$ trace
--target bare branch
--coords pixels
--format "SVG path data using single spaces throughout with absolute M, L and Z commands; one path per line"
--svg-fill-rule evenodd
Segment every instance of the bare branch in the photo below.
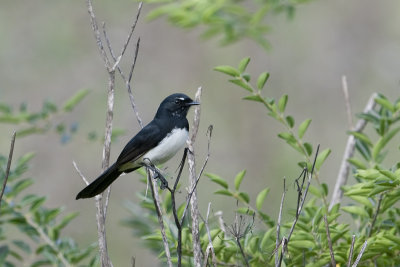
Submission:
M 353 155 L 355 150 L 356 140 L 354 136 L 350 135 L 348 138 L 345 150 L 336 182 L 329 207 L 330 211 L 334 205 L 341 202 L 343 196 L 343 192 L 341 189 L 342 186 L 346 185 L 350 168 L 350 165 L 348 161 Z M 372 110 L 373 110 L 376 104 L 374 99 L 377 97 L 377 93 L 373 93 L 369 99 L 367 104 L 364 109 L 363 113 L 367 113 Z M 363 130 L 367 122 L 366 120 L 360 119 L 357 123 L 353 131 L 360 132 Z
M 379 198 L 376 211 L 372 220 L 369 233 L 368 236 L 369 237 L 371 237 L 373 230 L 374 225 L 375 225 L 378 215 L 380 211 L 381 203 L 383 199 L 384 193 L 382 193 Z
M 348 88 L 347 79 L 345 75 L 343 75 L 342 78 L 342 89 L 344 94 L 345 104 L 347 116 L 349 127 L 349 129 L 352 129 L 353 127 L 352 114 L 350 102 L 349 93 Z
M 4 179 L 2 189 L 0 195 L 0 206 L 1 208 L 1 203 L 6 186 L 8 179 L 10 171 L 11 165 L 14 149 L 15 140 L 16 136 L 16 132 L 14 131 L 12 136 L 11 138 L 11 142 L 9 154 L 6 170 Z
M 88 12 L 90 16 L 91 23 L 92 29 L 94 33 L 97 45 L 99 49 L 99 51 L 107 69 L 109 72 L 111 69 L 111 65 L 106 52 L 105 51 L 101 37 L 100 31 L 99 30 L 97 21 L 93 10 L 92 1 L 90 0 L 86 0 L 87 4 Z
M 209 241 L 209 243 L 207 247 L 205 257 L 203 261 L 203 266 L 207 266 L 207 263 L 209 255 L 209 251 L 211 251 L 212 259 L 213 266 L 216 267 L 217 265 L 216 261 L 216 257 L 213 245 L 210 231 L 208 223 L 211 206 L 211 202 L 209 202 L 207 212 L 205 221 L 203 218 L 204 225 L 205 225 Z
M 357 256 L 356 260 L 352 266 L 353 267 L 357 267 L 358 264 L 361 259 L 362 256 L 367 246 L 367 240 L 366 240 L 363 245 L 358 256 Z
M 165 252 L 167 258 L 167 262 L 169 267 L 172 267 L 171 255 L 170 252 L 168 242 L 166 235 L 162 212 L 161 207 L 161 205 L 158 193 L 157 184 L 153 176 L 152 172 L 148 169 L 147 170 L 147 178 L 148 182 L 151 186 L 150 185 L 153 201 L 155 206 L 159 224 L 160 224 L 161 233 Z
M 79 169 L 75 161 L 71 162 L 73 163 L 73 165 L 80 176 L 85 183 L 87 185 L 89 185 L 90 184 L 88 180 L 87 180 L 83 174 Z
M 319 148 L 320 146 L 318 144 L 312 167 L 311 172 L 308 172 L 305 168 L 302 173 L 303 175 L 304 173 L 303 180 L 301 186 L 298 185 L 298 200 L 295 218 L 293 222 L 287 238 L 283 237 L 282 243 L 283 245 L 281 249 L 281 252 L 278 266 L 281 266 L 282 260 L 288 244 L 302 210 L 306 199 L 311 182 L 315 167 L 317 157 L 319 152 Z M 303 193 L 303 189 L 305 178 L 308 173 L 308 179 L 306 188 L 304 190 L 304 195 Z
M 347 266 L 350 267 L 351 265 L 351 263 L 353 255 L 354 248 L 355 242 L 355 235 L 352 235 L 352 241 L 351 243 L 349 256 Z
M 192 187 L 191 188 L 190 192 L 188 193 L 187 202 L 183 212 L 182 215 L 180 222 L 182 224 L 184 220 L 188 206 L 189 206 L 192 196 L 196 189 L 199 181 L 206 166 L 207 165 L 210 154 L 210 145 L 213 127 L 212 125 L 209 125 L 207 132 L 208 140 L 208 150 L 206 158 L 200 171 L 195 182 L 194 186 Z
M 277 224 L 276 240 L 275 257 L 275 266 L 279 266 L 279 250 L 278 248 L 280 244 L 280 230 L 281 222 L 283 207 L 286 191 L 286 180 L 284 177 L 283 184 L 283 190 L 280 207 Z
M 191 207 L 192 227 L 194 266 L 199 267 L 201 266 L 201 259 L 202 257 L 199 233 L 199 213 L 197 197 L 196 184 L 196 177 L 195 162 L 194 149 L 193 145 L 195 141 L 197 134 L 199 126 L 200 120 L 200 113 L 201 109 L 200 105 L 195 107 L 194 114 L 195 112 L 192 128 L 192 132 L 191 137 L 188 141 L 188 147 L 189 151 L 188 155 L 189 177 L 190 188 L 194 188 L 190 201 Z M 195 97 L 195 101 L 200 102 L 202 89 L 203 88 L 199 87 L 196 93 Z
M 334 267 L 336 266 L 336 261 L 334 257 L 334 254 L 332 242 L 330 234 L 329 226 L 326 214 L 325 213 L 324 218 L 325 225 L 327 237 L 329 248 L 331 259 L 331 265 Z

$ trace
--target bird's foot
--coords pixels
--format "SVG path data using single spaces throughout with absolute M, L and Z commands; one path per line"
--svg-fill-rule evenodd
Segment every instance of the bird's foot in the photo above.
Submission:
M 161 172 L 155 165 L 150 162 L 144 161 L 144 166 L 149 169 L 153 171 L 154 173 L 154 179 L 159 179 L 161 183 L 160 186 L 160 187 L 162 190 L 168 188 L 168 182 Z

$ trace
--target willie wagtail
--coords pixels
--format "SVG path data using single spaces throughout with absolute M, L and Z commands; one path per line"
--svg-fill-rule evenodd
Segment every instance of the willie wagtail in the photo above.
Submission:
M 76 195 L 76 199 L 93 197 L 101 193 L 116 179 L 123 173 L 129 173 L 143 166 L 152 166 L 163 163 L 171 158 L 185 145 L 188 135 L 189 124 L 186 118 L 190 106 L 199 104 L 184 94 L 178 93 L 169 96 L 162 101 L 153 120 L 141 130 L 129 141 L 120 154 L 116 162 L 106 170 L 94 181 Z M 166 182 L 162 175 L 158 173 L 159 176 L 163 181 L 162 187 L 166 187 Z

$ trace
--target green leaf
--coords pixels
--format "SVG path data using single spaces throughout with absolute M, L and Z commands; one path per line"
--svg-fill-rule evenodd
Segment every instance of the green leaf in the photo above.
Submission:
M 354 158 L 350 158 L 349 157 L 348 162 L 354 166 L 358 169 L 365 170 L 367 167 L 363 162 L 358 159 L 353 157 Z
M 15 196 L 19 194 L 22 191 L 34 183 L 32 179 L 25 179 L 20 181 L 19 181 L 13 186 L 12 191 L 7 195 L 11 196 Z
M 6 259 L 8 254 L 9 254 L 10 250 L 9 252 L 9 247 L 6 245 L 4 245 L 0 247 L 0 262 L 1 264 L 5 264 Z
M 250 61 L 250 57 L 245 57 L 247 58 L 243 58 L 240 62 L 238 68 L 239 72 L 242 73 L 245 71 Z
M 291 128 L 293 128 L 293 127 L 295 123 L 295 121 L 293 117 L 291 116 L 286 116 L 286 119 L 285 117 L 287 124 L 288 122 L 288 126 Z
M 216 194 L 229 196 L 233 196 L 232 192 L 226 189 L 220 189 L 222 190 L 218 190 L 213 193 Z
M 228 183 L 221 177 L 215 174 L 210 173 L 206 173 L 205 175 L 210 178 L 211 181 L 220 185 L 226 189 L 228 189 Z
M 307 249 L 311 249 L 315 247 L 315 243 L 313 241 L 305 240 L 291 240 L 288 245 L 290 247 L 298 248 L 302 249 L 307 248 Z
M 233 79 L 232 79 L 228 81 L 237 85 L 250 92 L 253 92 L 253 88 L 246 82 L 242 80 L 244 79 L 239 78 Z
M 276 229 L 272 228 L 270 229 L 264 234 L 260 244 L 261 249 L 264 251 L 266 250 L 266 249 L 270 244 L 272 240 L 271 241 L 271 237 L 274 232 L 272 232 Z
M 231 76 L 234 77 L 240 76 L 240 72 L 234 68 L 228 65 L 222 65 L 214 68 L 215 71 L 221 72 L 223 73 Z
M 368 213 L 367 212 L 364 207 L 356 206 L 346 206 L 341 208 L 342 210 L 351 214 L 358 215 L 362 217 L 369 217 Z
M 284 94 L 286 95 L 284 95 L 279 99 L 278 104 L 278 108 L 281 113 L 283 113 L 285 110 L 288 99 L 288 95 Z
M 379 98 L 375 98 L 375 102 L 379 104 L 383 107 L 387 109 L 392 112 L 395 112 L 396 110 L 396 109 L 392 103 L 388 100 L 387 99 L 382 97 L 377 97 Z
M 248 204 L 250 200 L 250 198 L 248 194 L 244 192 L 240 192 L 238 196 L 239 196 L 239 200 L 240 199 L 246 203 Z
M 69 112 L 73 110 L 77 104 L 82 101 L 85 96 L 89 93 L 89 90 L 87 89 L 83 89 L 79 91 L 73 96 L 64 103 L 63 107 L 64 111 L 65 111 Z
M 331 152 L 331 149 L 328 148 L 328 149 L 323 150 L 318 156 L 316 160 L 316 162 L 315 166 L 316 170 L 319 170 L 322 165 Z
M 59 223 L 54 227 L 56 230 L 60 230 L 67 226 L 69 222 L 75 218 L 79 215 L 79 212 L 75 212 L 68 214 L 65 216 L 63 218 L 60 223 Z
M 261 210 L 266 196 L 267 196 L 270 190 L 270 187 L 269 189 L 268 187 L 264 189 L 257 195 L 256 200 L 256 206 L 257 210 Z
M 381 137 L 375 145 L 372 150 L 372 156 L 375 161 L 381 151 L 390 140 L 400 131 L 400 127 L 397 127 L 385 135 Z
M 259 95 L 250 95 L 245 97 L 242 99 L 247 100 L 259 102 L 262 102 L 263 100 L 261 96 Z
M 243 170 L 237 174 L 234 181 L 236 191 L 237 190 L 239 190 L 240 186 L 241 183 L 246 173 L 246 170 Z
M 303 144 L 308 156 L 311 156 L 312 154 L 313 148 L 311 144 L 306 142 Z
M 307 129 L 311 122 L 311 119 L 307 119 L 301 123 L 298 128 L 298 135 L 300 139 L 302 139 Z
M 281 132 L 283 133 L 279 133 L 278 136 L 280 138 L 288 142 L 296 142 L 296 140 L 292 134 L 288 132 Z
M 268 72 L 264 72 L 260 74 L 257 81 L 257 85 L 258 89 L 262 90 L 264 86 L 268 79 L 270 75 Z
M 34 212 L 35 211 L 46 201 L 46 197 L 41 197 L 37 199 L 38 200 L 33 201 L 31 206 L 30 208 L 30 212 Z
M 365 142 L 368 146 L 372 147 L 373 145 L 373 144 L 367 135 L 364 134 L 359 132 L 351 131 L 350 130 L 349 134 L 353 135 L 353 136 L 361 141 Z
M 29 245 L 30 244 L 28 244 L 21 240 L 13 240 L 14 245 L 15 245 L 23 251 L 28 254 L 32 253 L 31 252 L 31 249 Z

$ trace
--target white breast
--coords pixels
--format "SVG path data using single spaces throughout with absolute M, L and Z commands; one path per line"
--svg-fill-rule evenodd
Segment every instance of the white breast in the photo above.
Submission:
M 188 138 L 188 132 L 185 128 L 181 129 L 175 128 L 172 132 L 165 137 L 157 146 L 146 153 L 143 157 L 143 159 L 148 159 L 155 165 L 164 163 L 174 156 L 179 150 L 183 148 Z

